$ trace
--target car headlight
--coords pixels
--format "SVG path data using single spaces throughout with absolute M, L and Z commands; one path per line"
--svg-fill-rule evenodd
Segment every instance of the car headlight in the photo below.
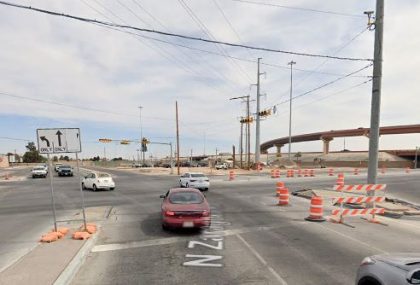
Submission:
M 376 263 L 376 262 L 373 258 L 369 257 L 366 257 L 362 260 L 361 265 L 362 266 L 367 265 L 371 265 Z

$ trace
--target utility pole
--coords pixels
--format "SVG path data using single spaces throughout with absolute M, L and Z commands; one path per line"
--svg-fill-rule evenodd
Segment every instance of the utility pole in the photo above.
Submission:
M 416 147 L 415 154 L 414 169 L 417 169 L 417 165 L 418 155 L 418 151 L 419 147 Z
M 242 170 L 243 166 L 243 124 L 241 121 L 240 126 L 240 140 L 239 144 L 240 146 L 239 145 L 240 150 L 239 148 L 240 154 L 240 167 Z M 244 118 L 240 119 L 243 120 L 243 119 Z
M 180 148 L 179 143 L 179 125 L 178 108 L 178 104 L 176 100 L 176 132 L 177 150 L 176 158 L 177 160 L 177 174 L 180 175 L 180 169 L 179 152 Z
M 289 161 L 293 161 L 291 159 L 291 142 L 292 144 L 291 138 L 292 120 L 292 104 L 293 86 L 293 65 L 297 63 L 295 62 L 293 60 L 289 62 L 288 65 L 290 65 L 290 90 L 289 109 L 289 140 L 288 153 L 288 157 Z
M 247 154 L 248 152 L 247 159 L 247 170 L 250 170 L 250 135 L 250 123 L 248 120 L 247 125 Z M 247 118 L 249 121 L 250 117 L 250 97 L 248 94 L 247 101 Z
M 371 110 L 371 117 L 369 137 L 369 151 L 368 174 L 367 184 L 376 184 L 377 180 L 378 156 L 379 145 L 380 121 L 381 92 L 383 49 L 383 35 L 384 13 L 384 0 L 376 0 L 376 12 L 374 25 L 375 29 L 375 40 L 374 51 L 373 72 L 372 93 Z M 369 191 L 368 194 L 373 195 L 375 191 Z M 365 12 L 370 17 L 370 12 Z
M 140 140 L 141 142 L 143 138 L 142 123 L 142 108 L 144 107 L 140 106 L 137 108 L 139 108 L 140 120 Z M 142 162 L 143 166 L 145 164 L 145 160 L 144 156 L 145 154 L 143 150 L 143 149 L 141 150 L 142 156 Z
M 259 163 L 260 159 L 260 110 L 260 74 L 261 76 L 260 69 L 260 64 L 261 58 L 258 58 L 257 77 L 257 92 L 256 99 L 257 103 L 256 110 L 256 129 L 255 156 L 255 163 Z

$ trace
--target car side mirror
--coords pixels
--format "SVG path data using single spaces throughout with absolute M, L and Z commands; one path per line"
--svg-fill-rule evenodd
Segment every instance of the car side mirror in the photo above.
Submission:
M 164 195 L 160 195 L 160 198 L 164 199 L 166 196 Z
M 409 272 L 407 276 L 407 281 L 411 284 L 420 284 L 420 270 L 418 269 L 415 270 L 410 272 Z

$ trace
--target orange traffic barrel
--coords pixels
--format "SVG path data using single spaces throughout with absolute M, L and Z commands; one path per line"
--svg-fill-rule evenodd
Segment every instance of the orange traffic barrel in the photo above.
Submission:
M 315 175 L 315 173 L 313 169 L 310 169 L 309 171 L 309 175 L 310 177 L 314 177 Z
M 343 173 L 339 173 L 336 181 L 336 185 L 344 185 L 344 175 Z
M 283 187 L 278 189 L 279 192 L 278 197 L 278 205 L 281 206 L 285 206 L 289 205 L 289 189 L 285 187 Z
M 386 173 L 386 168 L 384 167 L 381 168 L 381 173 L 384 174 Z
M 271 178 L 276 178 L 275 174 L 275 170 L 273 168 L 270 173 L 271 173 Z
M 321 222 L 325 221 L 325 218 L 323 216 L 323 198 L 319 196 L 314 195 L 311 199 L 310 211 L 309 216 L 305 218 L 305 220 L 310 221 L 317 222 Z
M 359 170 L 360 169 L 356 168 L 354 170 L 354 175 L 358 175 L 359 174 Z
M 280 190 L 284 188 L 285 188 L 285 186 L 284 182 L 277 182 L 276 185 L 276 196 L 279 196 L 280 194 Z
M 302 177 L 302 170 L 299 168 L 297 171 L 297 175 L 298 177 Z
M 408 173 L 410 173 L 410 169 L 411 171 L 410 167 L 406 167 L 406 168 L 405 172 Z
M 328 171 L 328 176 L 333 176 L 334 174 L 334 169 L 330 168 Z
M 281 172 L 280 174 L 280 169 L 275 169 L 275 178 L 280 178 Z
M 229 173 L 229 181 L 231 181 L 235 179 L 235 174 L 233 170 L 230 170 Z
M 304 177 L 308 177 L 309 175 L 308 170 L 306 169 L 304 169 L 303 173 Z

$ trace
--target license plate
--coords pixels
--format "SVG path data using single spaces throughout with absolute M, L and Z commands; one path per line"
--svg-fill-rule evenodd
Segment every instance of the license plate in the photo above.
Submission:
M 194 223 L 192 222 L 183 222 L 183 227 L 186 228 L 190 228 L 194 227 Z

